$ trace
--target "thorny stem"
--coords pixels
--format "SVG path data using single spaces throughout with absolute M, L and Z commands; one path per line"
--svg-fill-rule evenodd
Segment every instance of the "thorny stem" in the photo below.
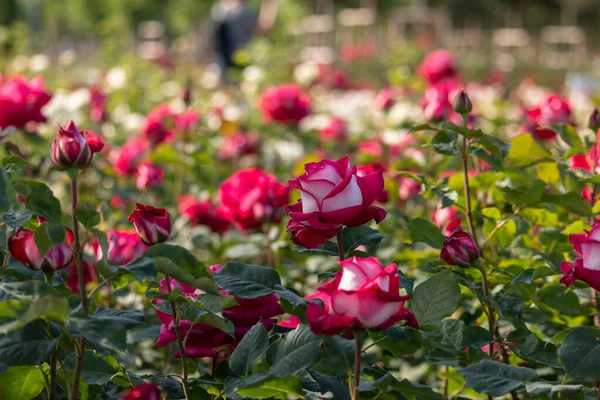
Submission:
M 345 254 L 343 242 L 343 226 L 340 226 L 338 230 L 337 237 L 337 243 L 339 258 L 342 262 L 345 258 Z
M 355 346 L 355 352 L 354 375 L 354 380 L 352 394 L 352 400 L 359 400 L 359 389 L 361 370 L 361 352 L 363 340 L 363 330 L 354 330 Z
M 79 228 L 77 219 L 75 213 L 77 207 L 78 201 L 77 173 L 71 176 L 72 208 L 72 216 L 74 240 L 74 254 L 78 276 L 79 292 L 81 297 L 82 309 L 83 312 L 86 316 L 89 312 L 88 307 L 88 299 L 86 293 L 81 245 L 79 235 Z M 79 392 L 79 386 L 85 353 L 86 342 L 84 337 L 82 336 L 76 349 L 77 354 L 76 359 L 73 388 L 71 392 L 71 400 L 77 400 Z
M 488 244 L 492 237 L 507 223 L 513 218 L 517 216 L 517 214 L 523 209 L 520 207 L 516 209 L 515 209 L 514 213 L 509 216 L 500 222 L 495 226 L 487 237 L 482 246 L 481 247 L 481 251 L 483 251 Z
M 56 350 L 52 352 L 50 362 L 50 372 L 49 393 L 48 400 L 54 400 L 55 398 L 55 388 L 56 374 L 57 354 Z
M 468 140 L 465 136 L 463 139 L 463 144 L 461 156 L 462 161 L 464 184 L 464 188 L 466 211 L 467 220 L 470 232 L 476 244 L 478 243 L 477 236 L 474 225 L 473 220 L 471 204 L 470 193 L 469 179 L 468 172 L 468 151 L 469 145 Z
M 174 321 L 174 327 L 178 344 L 180 350 L 180 354 L 182 373 L 182 377 L 181 377 L 184 394 L 186 400 L 191 399 L 190 395 L 190 391 L 188 383 L 188 375 L 187 364 L 185 354 L 185 347 L 182 340 L 180 331 L 179 326 L 179 317 L 176 306 L 175 301 L 169 300 L 170 305 L 172 314 Z M 166 285 L 169 296 L 172 291 L 169 276 L 165 276 Z

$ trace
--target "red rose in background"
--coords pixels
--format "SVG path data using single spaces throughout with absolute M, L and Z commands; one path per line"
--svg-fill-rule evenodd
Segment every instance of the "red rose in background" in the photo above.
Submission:
M 258 106 L 266 122 L 270 122 L 274 121 L 291 125 L 297 124 L 300 120 L 310 114 L 310 100 L 308 96 L 304 94 L 299 86 L 294 84 L 283 84 L 281 85 L 272 87 L 264 91 L 260 97 Z
M 222 233 L 230 229 L 231 224 L 227 217 L 227 213 L 225 213 L 221 207 L 217 207 L 209 200 L 199 201 L 192 195 L 181 196 L 179 200 L 178 209 L 179 213 L 187 217 L 191 225 L 203 225 L 207 226 L 215 233 Z
M 540 140 L 549 140 L 555 138 L 557 133 L 549 128 L 553 125 L 560 124 L 574 124 L 571 115 L 571 109 L 568 101 L 557 94 L 550 94 L 544 98 L 538 107 L 526 111 L 526 120 L 522 128 L 523 130 L 532 134 Z
M 10 79 L 0 76 L 0 128 L 4 129 L 10 126 L 13 126 L 18 129 L 22 129 L 29 123 L 45 122 L 46 118 L 41 111 L 42 107 L 50 101 L 52 95 L 45 90 L 43 78 L 39 77 L 34 79 L 29 83 L 24 77 L 14 77 Z
M 417 69 L 417 73 L 430 84 L 435 84 L 447 78 L 455 78 L 457 74 L 454 58 L 450 52 L 446 50 L 435 50 L 427 55 Z
M 596 221 L 590 231 L 584 230 L 584 234 L 571 234 L 568 239 L 580 257 L 576 258 L 572 263 L 566 261 L 561 263 L 561 269 L 565 276 L 559 281 L 567 286 L 571 286 L 575 280 L 579 280 L 583 281 L 596 290 L 600 290 L 600 223 Z
M 62 169 L 71 167 L 82 168 L 87 167 L 92 161 L 93 154 L 102 150 L 104 146 L 104 142 L 97 134 L 87 131 L 80 131 L 71 120 L 65 127 L 58 126 L 58 137 L 54 140 L 51 151 L 50 157 L 54 165 Z
M 74 239 L 72 232 L 67 229 L 66 238 L 68 243 L 63 243 L 53 246 L 45 255 L 41 255 L 34 240 L 34 233 L 36 232 L 21 227 L 16 233 L 8 238 L 8 248 L 12 257 L 16 259 L 27 267 L 34 270 L 40 270 L 43 272 L 50 272 L 64 268 L 70 263 L 73 257 L 71 246 Z
M 337 272 L 333 280 L 324 284 L 318 288 L 325 306 L 323 307 L 316 303 L 310 303 L 307 309 L 307 320 L 313 333 L 334 336 L 347 329 L 359 328 L 378 329 L 385 329 L 402 320 L 406 320 L 409 326 L 417 327 L 416 319 L 412 313 L 405 308 L 404 303 L 411 297 L 399 295 L 400 281 L 395 263 L 384 268 L 375 257 L 363 258 L 353 257 L 339 263 L 343 270 Z
M 100 89 L 95 87 L 89 88 L 90 94 L 90 119 L 94 122 L 98 123 L 105 122 L 108 118 L 108 113 L 106 107 L 107 95 L 103 93 Z
M 142 242 L 137 233 L 133 230 L 126 230 L 112 229 L 106 233 L 107 235 L 109 247 L 108 248 L 108 260 L 117 265 L 125 265 L 141 256 L 148 247 Z M 98 251 L 101 257 L 101 251 L 98 245 Z
M 319 136 L 321 141 L 325 143 L 332 142 L 344 142 L 347 137 L 347 130 L 345 121 L 343 119 L 334 117 L 330 119 L 330 120 L 326 126 L 319 130 Z
M 570 160 L 571 162 L 570 169 L 582 169 L 589 172 L 592 172 L 594 161 L 593 161 L 596 154 L 596 150 L 593 146 L 588 154 L 579 154 L 571 156 Z M 588 186 L 586 186 L 582 189 L 581 196 L 588 201 L 591 201 L 592 189 Z M 595 173 L 598 173 L 600 170 L 600 160 L 596 159 L 596 169 Z
M 138 189 L 143 190 L 148 188 L 152 188 L 159 187 L 164 179 L 165 173 L 162 169 L 153 163 L 148 161 L 146 161 L 139 165 L 136 171 L 136 185 Z
M 154 108 L 148 113 L 144 124 L 141 131 L 141 136 L 145 139 L 152 145 L 161 143 L 169 139 L 173 136 L 176 125 L 176 115 L 168 104 L 163 104 Z
M 183 318 L 179 322 L 179 328 L 183 336 L 187 338 L 185 352 L 186 357 L 218 357 L 222 358 L 228 356 L 251 327 L 260 322 L 269 330 L 276 324 L 274 317 L 284 312 L 278 302 L 278 298 L 275 294 L 271 294 L 252 299 L 234 298 L 239 305 L 222 310 L 222 314 L 234 324 L 236 339 L 210 325 L 202 323 L 191 323 Z M 176 337 L 173 319 L 171 315 L 157 311 L 158 316 L 162 323 L 160 333 L 156 343 L 159 348 L 176 341 Z M 172 288 L 179 287 L 184 295 L 193 299 L 197 298 L 201 291 L 171 279 L 170 283 Z M 208 266 L 209 271 L 214 274 L 221 270 L 221 265 Z M 164 294 L 168 293 L 165 278 L 161 282 L 160 292 Z M 154 299 L 156 305 L 164 300 Z M 221 295 L 228 295 L 228 292 L 221 291 Z M 179 350 L 174 356 L 180 357 Z
M 142 139 L 134 138 L 126 142 L 121 148 L 114 151 L 111 155 L 111 159 L 115 173 L 120 176 L 126 176 L 135 173 L 138 166 L 145 156 L 146 152 L 148 149 L 148 142 Z
M 249 134 L 241 132 L 225 137 L 219 149 L 217 154 L 219 158 L 230 159 L 234 159 L 246 155 L 255 154 L 259 152 L 259 136 L 255 134 Z
M 384 110 L 389 110 L 394 104 L 394 99 L 391 88 L 386 88 L 380 90 L 377 94 L 374 100 L 374 105 L 377 109 Z
M 226 180 L 219 188 L 219 198 L 221 202 L 223 214 L 240 229 L 244 232 L 250 229 L 258 228 L 266 221 L 279 221 L 281 216 L 280 209 L 289 203 L 289 187 L 277 181 L 273 175 L 267 174 L 258 168 L 251 168 L 237 172 Z
M 432 211 L 431 217 L 434 223 L 438 228 L 442 229 L 445 236 L 449 236 L 459 230 L 462 222 L 462 219 L 457 216 L 457 211 L 454 207 L 449 207 L 441 208 L 440 204 L 437 209 L 433 213 Z
M 161 243 L 167 240 L 172 230 L 170 215 L 165 208 L 157 208 L 147 205 L 136 203 L 136 208 L 129 217 L 128 221 L 133 223 L 135 229 L 143 243 L 150 246 L 156 244 Z
M 337 161 L 323 160 L 317 163 L 309 163 L 305 165 L 306 174 L 289 181 L 290 187 L 298 189 L 301 193 L 301 201 L 285 208 L 291 219 L 288 224 L 288 230 L 291 234 L 293 242 L 309 248 L 314 248 L 336 235 L 340 226 L 345 225 L 351 227 L 359 226 L 373 219 L 378 223 L 385 218 L 386 212 L 380 208 L 371 205 L 380 196 L 384 189 L 383 171 L 379 170 L 362 177 L 358 176 L 358 172 L 355 166 L 350 166 L 349 158 L 345 157 Z
M 145 383 L 137 386 L 129 390 L 122 398 L 122 400 L 161 400 L 161 392 L 159 388 L 153 383 Z
M 79 293 L 78 275 L 77 268 L 75 260 L 73 260 L 64 270 L 66 277 L 66 286 L 74 293 Z M 91 282 L 96 282 L 98 279 L 98 277 L 96 269 L 95 264 L 84 259 L 83 263 L 84 273 L 84 282 L 86 285 Z

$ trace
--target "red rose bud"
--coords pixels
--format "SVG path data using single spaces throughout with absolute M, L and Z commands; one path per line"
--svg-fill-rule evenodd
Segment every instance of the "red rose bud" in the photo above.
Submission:
M 453 104 L 453 110 L 457 113 L 463 115 L 470 113 L 472 110 L 472 104 L 467 94 L 463 89 L 454 97 Z
M 159 388 L 153 383 L 145 383 L 137 386 L 128 391 L 123 397 L 122 400 L 161 400 L 161 392 Z
M 589 115 L 588 123 L 588 127 L 593 130 L 597 132 L 600 128 L 600 111 L 596 108 L 594 108 L 594 109 L 590 116 Z
M 473 264 L 480 256 L 478 247 L 471 235 L 464 231 L 454 232 L 451 236 L 445 238 L 443 247 L 441 252 L 440 257 L 443 260 L 449 265 L 457 265 L 463 267 L 467 267 Z
M 166 241 L 171 233 L 171 223 L 170 216 L 166 209 L 162 208 L 155 208 L 144 204 L 136 203 L 136 210 L 129 216 L 128 221 L 132 222 L 137 233 L 142 242 L 148 245 L 152 245 Z
M 65 243 L 61 243 L 54 246 L 43 256 L 39 253 L 38 248 L 34 240 L 34 231 L 22 228 L 20 228 L 15 234 L 8 239 L 8 246 L 11 256 L 19 261 L 27 267 L 33 270 L 40 270 L 43 272 L 50 272 L 64 268 L 69 264 L 72 259 L 72 250 L 70 245 L 73 241 L 73 234 L 67 229 L 67 240 L 69 244 Z
M 57 138 L 54 141 L 51 151 L 51 159 L 55 166 L 62 169 L 71 167 L 84 168 L 90 164 L 94 153 L 101 151 L 104 146 L 102 139 L 97 135 L 91 132 L 84 131 L 80 131 L 71 120 L 64 128 L 59 125 Z

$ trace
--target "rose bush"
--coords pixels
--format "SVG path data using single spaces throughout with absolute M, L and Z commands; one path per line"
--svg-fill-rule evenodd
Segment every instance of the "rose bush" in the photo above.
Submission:
M 597 138 L 600 118 L 592 96 L 568 90 L 556 94 L 515 72 L 493 73 L 475 83 L 465 58 L 443 51 L 425 54 L 388 49 L 385 62 L 371 41 L 343 48 L 344 60 L 328 65 L 282 58 L 267 40 L 244 55 L 251 64 L 228 76 L 228 85 L 219 87 L 210 68 L 199 70 L 168 56 L 158 64 L 124 56 L 106 72 L 102 63 L 61 65 L 61 74 L 48 67 L 43 78 L 2 75 L 0 85 L 0 399 L 240 399 L 244 398 L 359 399 L 597 399 L 600 268 L 597 255 L 600 244 Z M 20 69 L 17 61 L 6 60 L 6 75 Z

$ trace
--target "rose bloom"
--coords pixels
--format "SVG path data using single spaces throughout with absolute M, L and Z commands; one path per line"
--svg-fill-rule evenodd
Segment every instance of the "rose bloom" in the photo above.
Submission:
M 141 163 L 137 168 L 136 173 L 136 185 L 138 189 L 143 190 L 150 188 L 154 188 L 160 186 L 165 176 L 165 172 L 159 167 L 155 164 L 149 161 Z
M 332 117 L 324 127 L 319 130 L 319 135 L 320 139 L 323 143 L 338 142 L 345 142 L 347 137 L 347 129 L 345 121 L 342 118 Z
M 235 159 L 245 155 L 255 154 L 259 152 L 259 136 L 255 134 L 248 134 L 243 132 L 239 132 L 225 137 L 217 153 L 218 157 L 224 159 Z
M 366 223 L 373 219 L 378 223 L 385 218 L 386 212 L 380 207 L 372 206 L 373 202 L 380 196 L 384 189 L 384 183 L 382 171 L 378 170 L 362 177 L 358 175 L 357 167 L 351 166 L 348 156 L 337 161 L 325 160 L 315 163 L 309 163 L 305 165 L 305 174 L 290 181 L 288 185 L 300 191 L 301 199 L 295 204 L 285 208 L 290 218 L 287 228 L 290 233 L 295 244 L 300 244 L 308 248 L 314 248 L 335 236 L 341 226 L 355 227 Z
M 570 234 L 569 241 L 573 246 L 579 257 L 573 262 L 562 262 L 560 267 L 564 275 L 560 282 L 570 287 L 577 279 L 585 282 L 594 289 L 600 290 L 600 222 L 595 222 L 590 231 L 584 230 L 584 234 Z
M 219 198 L 221 202 L 223 214 L 243 232 L 259 227 L 266 221 L 279 221 L 281 216 L 281 210 L 289 201 L 289 186 L 279 183 L 273 175 L 267 174 L 257 167 L 248 169 L 240 170 L 223 182 L 219 188 Z
M 540 140 L 549 140 L 555 138 L 557 133 L 549 128 L 553 125 L 560 124 L 569 124 L 574 125 L 571 115 L 571 109 L 568 101 L 557 94 L 550 94 L 542 100 L 538 107 L 526 111 L 526 120 L 521 130 L 531 133 Z
M 385 173 L 386 167 L 380 163 L 372 163 L 374 164 L 357 165 L 357 175 L 360 177 L 364 177 L 370 174 L 375 173 L 380 170 Z M 381 203 L 385 203 L 389 200 L 389 195 L 388 190 L 384 189 L 377 198 L 376 201 Z
M 128 141 L 119 149 L 113 150 L 110 157 L 115 173 L 119 176 L 127 176 L 136 172 L 138 166 L 145 156 L 146 152 L 148 149 L 148 144 L 146 140 L 137 138 L 133 138 Z
M 8 78 L 0 75 L 0 128 L 4 129 L 10 126 L 21 129 L 30 124 L 35 125 L 36 123 L 45 122 L 46 118 L 41 111 L 42 107 L 50 101 L 52 95 L 45 90 L 43 78 L 39 77 L 34 79 L 29 83 L 24 77 L 18 77 Z
M 102 92 L 99 88 L 95 87 L 89 88 L 90 96 L 90 117 L 91 121 L 98 123 L 105 122 L 108 118 L 108 113 L 106 109 L 106 102 L 107 98 L 106 94 Z
M 347 329 L 362 329 L 366 328 L 379 330 L 388 328 L 399 321 L 405 320 L 409 326 L 417 327 L 416 319 L 412 313 L 405 308 L 404 304 L 411 296 L 400 296 L 400 281 L 395 263 L 384 268 L 375 257 L 363 258 L 354 257 L 338 262 L 343 269 L 337 272 L 333 280 L 322 285 L 317 290 L 326 296 L 320 297 L 325 307 L 313 302 L 308 305 L 306 316 L 310 327 L 313 333 L 334 336 Z
M 143 125 L 140 135 L 152 145 L 158 144 L 172 138 L 176 124 L 176 115 L 168 104 L 163 104 L 156 107 L 149 112 Z
M 122 400 L 161 400 L 162 395 L 160 389 L 153 383 L 145 383 L 134 387 L 128 391 L 122 398 Z
M 450 52 L 446 50 L 435 50 L 427 55 L 417 69 L 417 73 L 430 84 L 435 84 L 447 78 L 455 78 L 457 74 L 454 58 Z
M 143 243 L 147 245 L 152 245 L 164 242 L 168 239 L 172 229 L 170 215 L 165 208 L 158 208 L 140 203 L 136 203 L 136 208 L 129 217 L 128 221 L 133 223 L 135 229 Z
M 442 208 L 440 204 L 436 210 L 431 213 L 431 218 L 436 226 L 441 229 L 442 229 L 445 236 L 449 236 L 453 233 L 460 229 L 460 226 L 463 220 L 457 216 L 457 212 L 456 208 L 452 207 L 448 207 Z
M 107 233 L 109 247 L 108 248 L 108 260 L 117 265 L 125 265 L 140 257 L 148 247 L 148 246 L 143 243 L 136 232 L 132 230 L 111 229 Z
M 178 207 L 179 213 L 187 217 L 192 226 L 203 225 L 207 226 L 215 233 L 223 233 L 230 229 L 231 224 L 227 217 L 227 213 L 223 211 L 222 207 L 217 207 L 209 200 L 199 201 L 192 195 L 187 195 L 180 197 Z
M 65 284 L 68 289 L 72 292 L 78 294 L 79 292 L 79 284 L 77 266 L 75 260 L 74 260 L 63 270 L 66 276 Z M 86 285 L 91 282 L 96 282 L 98 279 L 98 275 L 96 270 L 95 263 L 88 261 L 84 259 L 83 263 L 84 275 L 84 282 Z
M 419 182 L 411 178 L 407 177 L 400 176 L 398 177 L 399 181 L 399 188 L 398 188 L 400 200 L 406 201 L 419 195 L 420 191 L 421 193 L 422 186 L 421 182 Z
M 310 98 L 304 94 L 299 86 L 294 84 L 283 84 L 278 86 L 274 86 L 264 91 L 260 97 L 258 106 L 266 122 L 270 122 L 274 121 L 290 125 L 294 125 L 298 124 L 300 120 L 310 114 Z
M 453 110 L 452 104 L 451 100 L 459 89 L 458 81 L 450 80 L 439 84 L 429 87 L 425 92 L 421 101 L 425 118 L 429 121 L 443 121 L 452 119 L 456 115 L 460 118 L 460 115 L 456 114 Z
M 284 313 L 278 301 L 278 297 L 274 294 L 263 296 L 252 299 L 235 298 L 238 305 L 223 310 L 222 314 L 233 323 L 235 336 L 234 338 L 212 326 L 204 323 L 191 323 L 183 318 L 179 322 L 179 328 L 182 336 L 187 337 L 185 349 L 185 357 L 215 357 L 224 358 L 231 354 L 236 345 L 251 328 L 260 321 L 268 331 L 277 323 L 274 317 Z M 160 348 L 177 341 L 172 316 L 157 310 L 157 315 L 162 323 L 156 345 Z M 170 283 L 172 289 L 179 286 L 184 296 L 195 299 L 200 295 L 202 291 L 178 282 L 171 278 Z M 207 267 L 211 273 L 217 273 L 222 268 L 221 264 Z M 166 280 L 162 279 L 160 289 L 161 294 L 167 294 Z M 164 300 L 154 299 L 154 304 L 159 304 Z M 221 295 L 230 295 L 225 291 L 221 291 Z M 180 357 L 179 350 L 174 356 Z
M 592 172 L 594 161 L 594 157 L 596 153 L 595 145 L 586 156 L 586 154 L 579 154 L 571 156 L 570 160 L 571 162 L 569 169 L 582 169 L 589 172 Z M 582 190 L 581 195 L 586 201 L 591 201 L 592 190 L 589 186 L 585 186 Z M 596 159 L 596 174 L 600 172 L 600 160 Z
M 16 233 L 8 238 L 8 249 L 11 256 L 32 270 L 40 270 L 43 272 L 50 272 L 64 268 L 70 263 L 73 257 L 71 245 L 73 243 L 74 237 L 71 231 L 67 229 L 66 235 L 67 243 L 61 243 L 54 246 L 43 256 L 40 253 L 34 239 L 34 231 L 23 228 L 19 228 Z

